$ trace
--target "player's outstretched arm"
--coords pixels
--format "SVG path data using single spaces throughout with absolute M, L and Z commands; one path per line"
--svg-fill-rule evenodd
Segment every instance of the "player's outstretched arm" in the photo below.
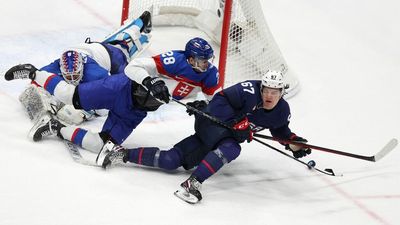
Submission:
M 145 79 L 149 77 L 154 77 L 158 74 L 154 60 L 151 58 L 139 58 L 131 61 L 127 66 L 124 71 L 127 76 L 132 80 L 140 84 L 142 84 Z

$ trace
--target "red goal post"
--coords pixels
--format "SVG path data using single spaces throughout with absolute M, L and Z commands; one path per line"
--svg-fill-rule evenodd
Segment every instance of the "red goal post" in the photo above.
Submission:
M 287 97 L 293 96 L 299 89 L 299 83 L 295 75 L 290 71 L 284 58 L 267 25 L 259 0 L 146 0 L 123 0 L 121 24 L 127 19 L 139 17 L 143 11 L 148 10 L 152 12 L 153 18 L 153 26 L 184 26 L 197 28 L 207 34 L 214 42 L 220 46 L 219 52 L 214 53 L 219 55 L 219 60 L 218 65 L 220 76 L 220 82 L 221 86 L 228 86 L 237 82 L 249 79 L 260 79 L 263 74 L 269 69 L 281 71 L 284 75 L 285 80 L 289 85 Z

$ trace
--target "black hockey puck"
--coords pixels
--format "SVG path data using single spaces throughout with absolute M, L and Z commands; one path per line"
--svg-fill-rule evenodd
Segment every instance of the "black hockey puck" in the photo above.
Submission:
M 314 167 L 315 167 L 316 164 L 314 160 L 310 160 L 307 164 L 308 168 L 311 169 Z

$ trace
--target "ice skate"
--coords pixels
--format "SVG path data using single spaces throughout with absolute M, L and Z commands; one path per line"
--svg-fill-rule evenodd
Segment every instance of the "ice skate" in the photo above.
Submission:
M 60 129 L 65 126 L 58 121 L 58 120 L 54 119 L 48 114 L 47 113 L 40 118 L 39 118 L 35 125 L 32 127 L 29 133 L 29 136 L 36 142 L 41 140 L 45 137 L 53 135 L 61 136 L 59 133 Z
M 115 165 L 121 164 L 126 162 L 127 161 L 123 159 L 127 156 L 127 149 L 123 148 L 122 146 L 118 145 L 115 144 L 110 141 L 108 141 L 103 147 L 101 151 L 99 153 L 96 159 L 97 164 L 105 169 Z
M 174 194 L 179 198 L 189 203 L 194 204 L 198 202 L 202 199 L 202 196 L 199 190 L 201 189 L 201 183 L 198 181 L 197 181 L 195 177 L 191 176 L 184 182 L 180 185 L 181 187 L 181 189 L 176 191 L 175 192 Z
M 35 73 L 37 70 L 33 65 L 29 64 L 19 64 L 9 69 L 5 74 L 5 79 L 9 81 L 11 80 L 18 79 L 34 79 L 35 75 Z

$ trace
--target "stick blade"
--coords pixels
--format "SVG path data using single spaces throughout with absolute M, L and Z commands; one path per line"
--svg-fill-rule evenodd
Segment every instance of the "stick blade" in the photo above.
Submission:
M 382 150 L 375 155 L 374 156 L 373 161 L 376 162 L 385 156 L 395 148 L 398 144 L 398 140 L 395 138 L 393 138 L 384 146 Z

